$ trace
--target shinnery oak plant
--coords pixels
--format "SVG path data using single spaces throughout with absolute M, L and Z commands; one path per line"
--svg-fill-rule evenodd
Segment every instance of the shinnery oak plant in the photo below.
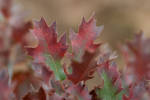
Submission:
M 149 84 L 150 76 L 150 39 L 144 38 L 142 32 L 134 35 L 134 39 L 125 43 L 125 45 L 120 46 L 120 50 L 125 60 L 126 66 L 119 70 L 114 60 L 117 58 L 116 54 L 105 44 L 95 41 L 102 31 L 105 26 L 96 26 L 96 21 L 93 15 L 87 22 L 83 17 L 81 24 L 77 33 L 71 30 L 69 36 L 69 42 L 66 42 L 67 38 L 65 33 L 58 38 L 58 34 L 56 30 L 56 22 L 52 23 L 52 25 L 48 26 L 43 17 L 40 21 L 31 22 L 31 21 L 25 22 L 23 16 L 25 14 L 16 12 L 13 8 L 12 1 L 10 0 L 0 0 L 0 100 L 149 100 L 150 96 L 150 82 Z M 98 86 L 94 86 L 92 90 L 88 90 L 87 84 L 85 84 L 87 80 L 94 78 L 94 73 L 98 73 L 101 81 Z M 24 62 L 28 69 L 28 70 L 18 72 L 13 70 L 16 64 L 21 63 L 19 62 Z M 32 34 L 38 42 L 36 46 L 29 46 L 29 40 L 27 35 Z

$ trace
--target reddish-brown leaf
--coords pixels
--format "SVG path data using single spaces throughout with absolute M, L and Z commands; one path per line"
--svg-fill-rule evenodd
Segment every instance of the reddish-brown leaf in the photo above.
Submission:
M 96 90 L 96 88 L 94 89 L 90 92 L 91 97 L 92 96 L 91 100 L 102 100 L 99 98 L 98 97 L 95 90 Z
M 130 85 L 128 90 L 127 93 L 128 91 L 128 96 L 124 95 L 123 98 L 123 100 L 145 100 L 143 99 L 147 100 L 148 100 L 148 99 L 150 96 L 149 94 L 146 96 L 145 94 L 150 93 L 148 92 L 148 88 L 144 86 L 149 84 L 147 84 L 147 81 L 141 81 L 141 82 L 133 84 Z
M 91 100 L 91 95 L 90 95 L 86 86 L 81 84 L 75 84 L 77 85 L 72 84 L 67 90 L 67 92 L 75 98 L 77 98 L 74 100 L 81 100 L 79 99 L 84 100 Z M 72 100 L 72 99 L 71 98 L 71 100 Z
M 116 58 L 115 52 L 112 52 L 107 46 L 106 44 L 102 49 L 101 47 L 101 53 L 99 57 L 99 59 L 97 63 L 98 67 L 99 65 L 98 70 L 99 76 L 102 77 L 103 81 L 103 87 L 102 85 L 98 86 L 101 88 L 97 88 L 96 92 L 99 98 L 101 99 L 112 98 L 112 100 L 115 100 L 121 98 L 123 93 L 121 93 L 122 89 L 123 89 L 122 87 L 122 83 L 119 71 L 117 67 L 117 66 L 113 60 Z
M 81 49 L 85 50 L 84 49 L 90 52 L 96 51 L 94 50 L 100 45 L 98 44 L 94 44 L 94 41 L 102 31 L 103 30 L 103 26 L 97 27 L 96 25 L 96 21 L 93 16 L 87 23 L 83 17 L 83 19 L 81 25 L 80 25 L 78 33 L 76 35 L 72 30 L 70 34 L 71 34 L 70 39 L 71 37 L 71 42 L 73 51 L 77 53 L 79 53 L 80 48 Z
M 146 39 L 141 36 L 143 36 L 141 32 L 140 34 L 136 34 L 133 41 L 131 41 L 127 42 L 127 45 L 123 47 L 122 48 L 123 55 L 125 59 L 127 68 L 126 67 L 125 75 L 127 80 L 125 81 L 131 81 L 127 79 L 130 79 L 132 76 L 132 81 L 136 82 L 134 81 L 149 80 L 150 78 L 150 44 L 149 46 L 150 42 L 150 39 Z
M 123 96 L 123 100 L 133 100 L 128 97 L 124 95 Z
M 18 100 L 22 98 L 22 97 L 26 95 L 26 94 L 34 89 L 38 89 L 41 85 L 41 80 L 37 77 L 36 77 L 30 72 L 17 72 L 19 73 L 15 73 L 13 77 L 12 83 L 16 84 L 14 86 L 14 90 L 13 91 L 15 95 Z
M 46 66 L 44 65 L 46 64 L 38 63 L 34 63 L 33 62 L 32 67 L 34 71 L 37 76 L 38 77 L 42 80 L 44 84 L 49 85 L 50 77 L 51 77 L 53 72 Z
M 34 57 L 36 59 L 40 56 L 44 54 L 45 53 L 50 53 L 53 57 L 58 58 L 62 58 L 64 55 L 67 49 L 66 41 L 65 39 L 66 35 L 64 34 L 61 38 L 59 42 L 58 42 L 57 38 L 56 25 L 55 21 L 49 28 L 48 26 L 43 18 L 40 18 L 42 19 L 38 22 L 35 22 L 34 26 L 33 33 L 38 40 L 39 42 L 38 46 L 36 48 L 32 48 L 31 50 L 31 48 L 27 49 L 30 55 Z
M 22 43 L 22 45 L 26 45 L 25 42 L 25 36 L 29 31 L 32 27 L 32 23 L 30 22 L 26 22 L 28 23 L 25 23 L 21 26 L 17 27 L 13 27 L 12 25 L 12 38 L 15 43 L 17 42 L 18 43 Z
M 96 63 L 93 61 L 96 53 L 92 53 L 86 52 L 85 53 L 83 57 L 83 61 L 81 62 L 79 62 L 72 60 L 71 66 L 72 68 L 72 73 L 70 74 L 68 74 L 66 69 L 65 68 L 65 73 L 66 73 L 69 80 L 70 80 L 75 84 L 76 84 L 81 81 L 85 81 L 92 78 L 92 74 L 93 74 L 96 68 Z
M 48 96 L 48 100 L 72 100 L 70 99 L 63 99 L 66 97 L 61 96 L 56 93 L 55 94 L 55 90 L 51 90 L 50 92 L 49 90 Z
M 114 100 L 114 98 L 117 98 L 117 94 L 118 95 L 122 96 L 121 92 L 123 88 L 122 89 L 122 84 L 119 71 L 118 70 L 116 64 L 115 64 L 112 62 L 107 61 L 105 62 L 104 63 L 99 65 L 98 72 L 101 77 L 102 75 L 103 81 L 104 81 L 103 86 L 100 86 L 100 90 L 98 90 L 98 93 L 102 94 L 101 93 L 104 95 L 100 95 L 101 97 L 101 99 L 103 99 L 107 97 L 112 97 L 113 99 Z M 106 93 L 107 93 L 109 94 L 104 94 Z M 112 93 L 113 95 L 113 96 L 111 95 Z
M 29 93 L 23 97 L 23 100 L 46 100 L 46 94 L 43 88 L 41 87 L 37 92 L 33 92 Z
M 8 83 L 8 73 L 5 69 L 1 69 L 0 74 L 0 100 L 8 100 L 12 99 L 13 94 L 12 90 L 12 86 L 14 85 L 9 86 Z
M 8 18 L 11 16 L 11 8 L 12 0 L 0 0 L 0 10 L 5 17 Z

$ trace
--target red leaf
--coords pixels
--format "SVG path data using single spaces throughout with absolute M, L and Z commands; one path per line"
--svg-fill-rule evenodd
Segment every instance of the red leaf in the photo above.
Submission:
M 69 99 L 64 99 L 64 97 L 57 94 L 56 94 L 54 90 L 50 90 L 52 91 L 49 91 L 48 96 L 48 100 L 71 100 Z
M 85 85 L 78 84 L 74 85 L 72 84 L 67 90 L 67 91 L 69 94 L 74 96 L 74 98 L 76 98 L 78 100 L 81 98 L 81 100 L 83 99 L 84 100 L 91 100 L 91 97 L 88 91 L 87 87 L 85 87 Z
M 1 37 L 0 38 L 0 48 L 3 48 L 3 41 Z
M 28 54 L 29 55 L 33 57 L 34 61 L 40 63 L 40 62 L 43 63 L 44 61 L 43 54 L 42 56 L 43 51 L 42 53 L 43 49 L 43 47 L 42 46 L 38 46 L 35 48 L 27 48 Z
M 81 63 L 73 60 L 71 64 L 72 70 L 72 74 L 68 74 L 65 68 L 65 72 L 67 75 L 68 79 L 72 81 L 75 85 L 76 84 L 81 81 L 85 81 L 92 78 L 93 77 L 92 75 L 94 72 L 96 68 L 96 64 L 92 61 L 95 56 L 96 53 L 92 53 L 86 52 L 85 53 L 83 57 L 83 61 Z
M 122 84 L 119 71 L 118 72 L 117 65 L 113 62 L 108 61 L 104 62 L 104 63 L 99 65 L 98 71 L 101 76 L 102 71 L 104 71 L 108 76 L 110 78 L 113 85 L 114 86 L 117 88 L 117 93 L 115 94 L 118 94 L 122 89 Z
M 117 57 L 114 51 L 113 53 L 112 50 L 107 46 L 109 45 L 104 45 L 102 49 L 101 47 L 101 55 L 100 53 L 99 59 L 97 63 L 98 67 L 99 65 L 98 70 L 98 72 L 100 76 L 101 76 L 103 72 L 104 72 L 111 81 L 111 83 L 113 84 L 113 88 L 114 86 L 117 90 L 116 94 L 118 94 L 122 91 L 123 87 L 122 89 L 122 84 L 119 69 L 118 71 L 118 66 L 116 64 L 113 60 Z M 106 84 L 108 83 L 103 83 Z
M 15 84 L 14 87 L 13 91 L 17 99 L 18 100 L 22 98 L 24 96 L 29 92 L 33 90 L 34 89 L 38 89 L 41 85 L 41 80 L 37 77 L 36 77 L 30 72 L 19 72 L 14 74 L 12 82 Z
M 142 37 L 142 33 L 138 34 L 136 34 L 133 41 L 129 41 L 125 47 L 122 47 L 123 56 L 124 56 L 126 63 L 127 67 L 125 71 L 126 77 L 126 78 L 130 78 L 133 77 L 132 81 L 134 81 L 149 80 L 150 78 L 150 73 L 149 75 L 150 71 L 150 48 L 149 43 L 150 45 L 150 39 L 146 39 Z
M 18 27 L 12 27 L 12 38 L 15 42 L 20 43 L 22 43 L 22 45 L 25 45 L 25 40 L 24 39 L 25 35 L 30 31 L 28 30 L 32 28 L 32 23 L 30 22 L 26 22 L 28 23 L 24 23 L 22 26 Z
M 33 33 L 37 38 L 39 41 L 39 43 L 37 47 L 35 48 L 30 49 L 30 48 L 26 50 L 28 50 L 30 55 L 34 57 L 36 60 L 38 55 L 43 55 L 43 53 L 47 52 L 51 54 L 53 57 L 58 58 L 62 58 L 64 55 L 67 49 L 65 37 L 66 35 L 64 34 L 61 38 L 59 42 L 57 42 L 56 24 L 55 22 L 50 26 L 52 27 L 48 27 L 44 19 L 42 17 L 40 21 L 41 22 L 35 22 L 34 26 Z
M 0 10 L 5 17 L 8 18 L 11 16 L 11 8 L 12 0 L 0 0 Z
M 123 100 L 145 100 L 143 99 L 148 100 L 150 96 L 149 94 L 149 91 L 147 90 L 148 88 L 144 86 L 147 85 L 148 85 L 146 80 L 145 82 L 143 81 L 141 81 L 141 82 L 133 84 L 130 85 L 128 91 L 128 96 L 124 95 Z M 148 92 L 148 96 L 145 96 L 145 94 L 147 94 Z
M 124 95 L 123 96 L 123 100 L 132 100 L 132 99 Z
M 46 65 L 45 67 L 45 64 L 39 63 L 33 63 L 32 66 L 33 70 L 34 70 L 36 75 L 42 80 L 43 80 L 43 83 L 47 85 L 49 85 L 49 83 L 50 77 L 51 77 L 53 72 L 50 70 L 49 69 Z
M 83 17 L 83 19 L 81 24 L 79 28 L 79 31 L 76 35 L 73 31 L 69 34 L 71 34 L 71 41 L 72 47 L 74 52 L 79 53 L 77 52 L 81 49 L 85 50 L 84 49 L 90 52 L 96 51 L 94 50 L 100 45 L 98 44 L 94 44 L 94 41 L 102 31 L 103 30 L 103 26 L 97 27 L 96 24 L 96 20 L 92 17 L 87 23 Z
M 98 97 L 95 90 L 97 88 L 93 89 L 90 93 L 90 94 L 92 97 L 92 99 L 90 100 L 102 100 L 99 98 Z
M 24 95 L 23 100 L 46 100 L 46 94 L 43 88 L 41 87 L 37 92 L 33 92 L 29 93 L 25 96 Z
M 70 74 L 67 73 L 66 68 L 65 71 L 66 73 L 69 80 L 70 80 L 75 84 L 76 84 L 81 81 L 85 81 L 91 78 L 92 78 L 92 74 L 93 74 L 96 67 L 92 61 L 96 53 L 96 49 L 98 48 L 100 44 L 94 44 L 94 41 L 101 31 L 102 31 L 103 27 L 104 26 L 98 27 L 96 25 L 96 20 L 92 17 L 87 23 L 83 17 L 83 19 L 81 24 L 79 28 L 79 32 L 76 34 L 73 32 L 71 32 L 71 41 L 73 52 L 73 54 L 77 54 L 80 55 L 80 50 L 82 50 L 83 56 L 83 61 L 79 62 L 72 60 L 71 66 L 72 68 L 72 73 Z M 80 59 L 79 57 L 78 61 Z M 82 56 L 81 57 L 82 59 Z
M 13 85 L 9 86 L 8 83 L 8 73 L 5 69 L 1 69 L 0 74 L 0 100 L 8 100 L 12 99 L 12 87 L 11 86 Z

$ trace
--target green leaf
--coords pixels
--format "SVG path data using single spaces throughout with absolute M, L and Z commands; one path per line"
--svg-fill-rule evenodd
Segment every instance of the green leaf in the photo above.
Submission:
M 96 93 L 100 99 L 105 100 L 122 100 L 122 96 L 124 92 L 124 91 L 119 92 L 121 93 L 116 94 L 117 92 L 117 88 L 113 85 L 111 80 L 105 72 L 103 72 L 102 75 L 103 81 L 104 79 L 104 84 L 103 88 L 99 89 L 96 89 Z
M 51 69 L 54 73 L 56 80 L 65 80 L 66 76 L 61 65 L 61 64 L 60 60 L 55 60 L 51 55 L 46 53 L 47 54 L 44 54 L 45 59 L 46 63 Z

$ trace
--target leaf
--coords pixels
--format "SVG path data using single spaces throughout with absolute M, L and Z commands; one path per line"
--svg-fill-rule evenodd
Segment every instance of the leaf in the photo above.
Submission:
M 97 88 L 95 88 L 91 91 L 90 92 L 91 97 L 92 95 L 92 99 L 90 100 L 102 100 L 97 96 L 96 91 Z
M 9 80 L 9 84 L 10 86 L 11 82 L 13 74 L 13 69 L 16 61 L 17 51 L 18 53 L 17 49 L 18 51 L 18 46 L 15 46 L 10 49 L 10 53 L 8 63 L 8 68 Z
M 99 45 L 100 44 L 94 44 L 94 41 L 102 31 L 104 27 L 104 26 L 97 27 L 96 24 L 96 20 L 94 18 L 93 16 L 87 23 L 83 17 L 83 19 L 81 24 L 79 28 L 79 30 L 77 34 L 74 33 L 76 32 L 71 31 L 70 34 L 71 34 L 70 36 L 72 48 L 74 53 L 78 53 L 78 51 L 82 49 L 85 50 L 89 51 L 90 52 L 94 52 L 95 50 Z
M 5 17 L 8 18 L 10 17 L 11 13 L 11 8 L 12 0 L 0 0 L 0 10 Z
M 26 48 L 27 52 L 28 50 L 28 55 L 32 56 L 34 60 L 34 62 L 43 63 L 44 61 L 43 53 L 45 52 L 42 52 L 43 50 L 42 46 L 38 46 L 35 48 Z
M 47 100 L 66 100 L 63 98 L 66 98 L 57 94 L 52 90 L 52 92 L 51 90 L 48 96 L 49 99 Z M 67 100 L 69 100 L 68 98 Z
M 47 54 L 44 55 L 46 59 L 45 60 L 47 61 L 45 61 L 48 66 L 50 66 L 51 70 L 53 71 L 55 75 L 55 79 L 58 80 L 63 80 L 67 77 L 66 76 L 61 65 L 61 62 L 58 60 L 54 60 L 54 59 L 51 55 Z
M 29 31 L 32 27 L 32 23 L 30 21 L 28 22 L 23 22 L 21 26 L 17 27 L 12 26 L 12 38 L 15 43 L 22 43 L 22 45 L 27 45 L 26 41 L 25 40 L 25 36 Z
M 78 100 L 91 100 L 91 96 L 88 91 L 87 87 L 85 85 L 79 84 L 73 85 L 73 84 L 66 90 L 67 92 L 68 93 L 74 97 L 72 98 L 76 98 Z
M 103 27 L 104 26 L 98 27 L 96 26 L 96 22 L 94 18 L 92 17 L 87 23 L 83 17 L 83 19 L 81 24 L 79 28 L 79 31 L 76 35 L 73 31 L 69 34 L 71 34 L 70 39 L 71 37 L 71 45 L 73 50 L 73 54 L 75 59 L 73 60 L 72 61 L 71 65 L 72 69 L 72 73 L 70 74 L 68 74 L 66 68 L 65 71 L 66 73 L 69 80 L 70 80 L 75 84 L 76 84 L 81 81 L 85 81 L 92 78 L 92 74 L 93 74 L 96 67 L 94 64 L 92 65 L 93 62 L 91 62 L 95 55 L 96 49 L 101 45 L 99 44 L 94 44 L 94 41 L 101 31 L 102 31 Z M 80 57 L 81 59 L 82 61 L 80 61 Z M 83 54 L 83 59 L 82 57 Z M 81 62 L 78 62 L 79 61 Z
M 25 35 L 30 31 L 28 30 L 32 28 L 32 24 L 31 21 L 25 22 L 24 20 L 24 16 L 25 14 L 21 12 L 21 13 L 16 10 L 12 9 L 17 5 L 13 5 L 12 1 L 14 0 L 0 0 L 0 10 L 2 13 L 6 21 L 6 25 L 7 24 L 9 25 L 5 26 L 5 30 L 7 34 L 7 31 L 10 31 L 11 38 L 12 42 L 24 44 L 22 45 L 25 45 Z
M 148 39 L 141 37 L 144 35 L 141 33 L 134 35 L 134 39 L 133 41 L 129 41 L 125 44 L 127 45 L 122 46 L 122 48 L 121 48 L 123 56 L 126 62 L 126 67 L 125 74 L 124 74 L 126 79 L 126 83 L 129 84 L 133 82 L 139 82 L 143 80 L 149 80 L 150 78 L 150 74 L 149 76 L 150 70 L 150 47 L 149 43 L 150 45 L 150 41 L 149 37 Z
M 31 57 L 32 55 L 34 59 L 36 59 L 38 54 L 41 56 L 45 53 L 47 52 L 55 59 L 61 59 L 64 55 L 67 49 L 66 41 L 65 37 L 67 36 L 65 34 L 62 36 L 59 42 L 57 42 L 56 24 L 55 21 L 49 28 L 47 25 L 44 19 L 42 17 L 40 21 L 41 22 L 35 22 L 33 32 L 32 32 L 38 40 L 39 42 L 37 47 L 35 48 L 27 49 L 29 53 L 30 55 L 31 53 Z
M 106 45 L 102 48 L 101 49 L 101 53 L 99 57 L 99 59 L 97 63 L 98 67 L 99 65 L 97 72 L 98 72 L 100 77 L 102 77 L 103 81 L 103 86 L 100 86 L 100 88 L 97 88 L 96 91 L 97 94 L 100 99 L 105 100 L 122 100 L 122 96 L 124 93 L 124 91 L 122 87 L 122 84 L 119 71 L 118 72 L 117 66 L 113 61 L 116 57 L 113 52 L 109 49 L 107 45 Z
M 34 36 L 35 35 L 39 42 L 37 47 L 35 48 L 27 48 L 28 52 L 28 54 L 32 56 L 34 58 L 34 62 L 45 63 L 50 67 L 52 71 L 54 71 L 55 76 L 57 80 L 63 80 L 65 79 L 65 75 L 61 67 L 62 67 L 60 63 L 61 59 L 64 55 L 67 49 L 66 43 L 65 34 L 62 36 L 59 42 L 57 42 L 56 24 L 57 23 L 54 23 L 50 26 L 52 27 L 48 27 L 44 19 L 43 18 L 39 21 L 41 22 L 35 22 L 33 32 Z M 48 54 L 45 54 L 46 53 Z
M 147 81 L 142 81 L 140 82 L 131 84 L 128 88 L 127 93 L 128 91 L 128 95 L 124 95 L 123 98 L 123 100 L 145 100 L 143 99 L 148 100 L 149 98 L 149 93 L 148 88 L 149 90 L 149 84 L 148 86 Z M 145 96 L 145 94 L 148 94 L 148 96 Z M 146 84 L 147 86 L 148 87 L 145 86 Z
M 41 87 L 37 92 L 33 92 L 29 93 L 25 96 L 24 95 L 23 100 L 46 100 L 46 94 L 43 88 Z
M 61 83 L 60 81 L 51 80 L 51 84 L 53 88 L 58 95 L 63 95 L 61 94 L 65 93 L 64 87 Z
M 123 100 L 130 100 L 132 99 L 124 95 L 123 98 Z
M 49 66 L 44 65 L 46 64 L 40 63 L 33 63 L 32 65 L 32 69 L 33 69 L 37 77 L 42 78 L 40 79 L 44 82 L 42 83 L 45 84 L 49 86 L 49 82 L 51 77 L 53 73 L 48 67 Z
M 24 96 L 29 92 L 39 88 L 42 84 L 41 80 L 39 80 L 41 79 L 35 76 L 34 75 L 31 71 L 26 71 L 24 72 L 18 72 L 13 75 L 12 84 L 14 84 L 13 88 L 13 92 L 16 98 L 16 100 L 18 100 L 22 99 L 23 95 Z
M 76 84 L 82 81 L 85 81 L 92 78 L 93 77 L 92 75 L 94 72 L 96 68 L 96 65 L 93 60 L 95 56 L 96 53 L 92 53 L 86 52 L 85 53 L 83 57 L 83 61 L 81 62 L 79 62 L 72 60 L 71 66 L 72 70 L 72 73 L 70 74 L 69 75 L 66 68 L 64 69 L 68 79 L 70 80 L 75 84 Z
M 8 84 L 9 76 L 8 75 L 8 71 L 5 69 L 1 69 L 0 72 L 0 99 L 3 100 L 8 100 L 12 99 L 12 84 L 10 87 Z
M 62 57 L 63 57 L 67 49 L 66 41 L 66 37 L 65 33 L 60 39 L 58 43 L 57 40 L 56 25 L 55 21 L 49 28 L 47 25 L 44 19 L 42 17 L 40 21 L 41 22 L 35 22 L 33 32 L 32 32 L 38 40 L 39 42 L 37 47 L 33 48 L 27 48 L 28 54 L 34 58 L 34 62 L 45 63 L 50 67 L 53 72 L 54 70 L 54 73 L 57 81 L 58 80 L 63 80 L 65 79 L 65 75 L 61 67 L 62 67 L 60 62 Z
M 112 81 L 105 72 L 101 72 L 103 73 L 101 74 L 104 81 L 104 86 L 100 89 L 96 89 L 96 92 L 99 98 L 101 98 L 103 100 L 122 100 L 122 92 L 121 92 L 117 94 L 118 90 L 114 85 Z

